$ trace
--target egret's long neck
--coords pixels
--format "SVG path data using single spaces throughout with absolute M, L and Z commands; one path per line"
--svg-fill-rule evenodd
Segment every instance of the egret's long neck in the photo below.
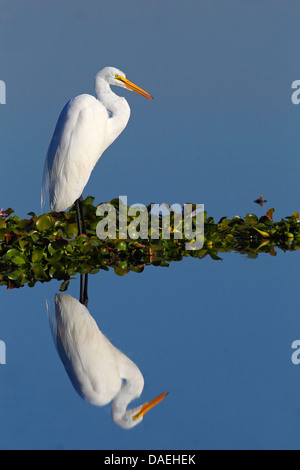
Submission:
M 108 120 L 107 131 L 106 148 L 119 136 L 126 126 L 128 122 L 130 115 L 130 108 L 125 98 L 120 97 L 113 92 L 112 91 L 108 83 L 102 78 L 98 77 L 95 84 L 95 90 L 98 97 L 101 102 L 112 115 Z
M 121 356 L 119 363 L 121 377 L 127 381 L 123 385 L 113 401 L 111 409 L 112 413 L 113 421 L 122 426 L 122 422 L 124 425 L 128 419 L 126 415 L 127 411 L 127 407 L 130 403 L 133 400 L 141 395 L 144 385 L 144 380 L 142 375 L 139 369 L 129 358 L 124 355 Z

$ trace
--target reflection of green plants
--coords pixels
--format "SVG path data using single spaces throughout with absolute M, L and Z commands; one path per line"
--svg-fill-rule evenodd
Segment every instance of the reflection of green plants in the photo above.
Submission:
M 124 275 L 131 271 L 142 272 L 145 265 L 166 266 L 173 261 L 179 261 L 186 257 L 201 259 L 209 255 L 213 260 L 220 260 L 220 253 L 234 251 L 255 259 L 261 252 L 276 256 L 275 248 L 285 251 L 292 251 L 300 248 L 300 230 L 299 215 L 296 211 L 290 216 L 276 222 L 272 220 L 273 210 L 269 210 L 267 214 L 259 218 L 253 214 L 247 214 L 244 218 L 236 217 L 229 219 L 223 217 L 217 223 L 205 213 L 205 239 L 203 248 L 195 251 L 185 249 L 186 239 L 178 240 L 171 236 L 169 240 L 133 239 L 100 241 L 96 235 L 96 227 L 100 219 L 96 214 L 96 208 L 93 204 L 94 198 L 88 197 L 83 201 L 87 228 L 87 236 L 77 236 L 76 212 L 73 206 L 69 212 L 44 214 L 37 216 L 32 212 L 28 214 L 30 218 L 21 220 L 10 208 L 0 213 L 0 285 L 5 285 L 9 288 L 18 287 L 28 284 L 31 288 L 37 281 L 44 282 L 54 279 L 66 281 L 78 273 L 97 273 L 100 269 L 107 270 L 112 267 L 117 275 Z M 115 199 L 111 203 L 118 210 L 119 200 Z M 127 227 L 134 218 L 127 216 Z M 179 227 L 172 227 L 172 217 L 171 225 L 173 232 Z M 118 233 L 118 211 L 117 213 L 117 235 Z M 67 281 L 62 287 L 67 287 Z M 158 230 L 161 235 L 162 227 Z

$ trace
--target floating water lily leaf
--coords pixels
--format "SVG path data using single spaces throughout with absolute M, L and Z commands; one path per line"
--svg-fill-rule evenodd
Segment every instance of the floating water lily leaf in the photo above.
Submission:
M 54 225 L 54 221 L 52 217 L 46 214 L 42 214 L 42 215 L 38 217 L 36 221 L 36 225 L 37 229 L 41 232 L 43 231 L 50 230 Z
M 17 269 L 8 274 L 8 278 L 11 280 L 15 281 L 19 279 L 23 274 L 23 272 L 19 269 Z
M 121 241 L 117 243 L 116 248 L 120 251 L 126 251 L 127 249 L 127 244 L 123 241 Z
M 34 264 L 36 265 L 32 265 L 32 270 L 34 274 L 36 280 L 41 280 L 47 278 L 46 272 L 45 271 L 43 267 L 39 264 Z
M 144 271 L 144 266 L 132 266 L 131 269 L 131 271 L 138 273 L 140 273 Z
M 269 238 L 268 240 L 264 240 L 259 246 L 257 249 L 257 251 L 261 249 L 262 247 L 267 246 L 270 242 Z
M 95 197 L 89 196 L 87 196 L 83 201 L 83 205 L 86 206 L 92 205 L 94 201 Z
M 32 254 L 32 262 L 35 263 L 40 262 L 43 256 L 45 249 L 46 248 L 35 248 Z
M 68 280 L 64 281 L 61 285 L 59 291 L 63 292 L 66 291 L 70 282 L 69 278 Z
M 253 227 L 254 229 L 264 237 L 269 237 L 269 233 L 261 230 L 255 227 Z
M 258 222 L 258 218 L 255 214 L 249 213 L 247 214 L 246 214 L 245 218 L 245 222 L 250 225 L 253 226 Z
M 15 257 L 11 258 L 11 261 L 15 264 L 19 266 L 25 264 L 26 264 L 26 260 L 21 256 L 13 256 Z
M 274 220 L 273 219 L 274 208 L 272 208 L 268 210 L 266 214 L 266 215 L 270 220 Z
M 57 251 L 51 244 L 51 242 L 48 246 L 48 250 L 51 256 L 53 256 L 56 252 Z
M 24 251 L 24 250 L 26 246 L 26 244 L 27 246 L 29 242 L 28 241 L 23 239 L 19 239 L 19 245 L 21 250 Z
M 77 223 L 70 223 L 65 229 L 65 233 L 69 238 L 73 236 L 74 235 L 78 236 L 78 227 Z
M 14 214 L 14 210 L 11 208 L 7 208 L 9 209 L 3 210 L 3 213 L 8 215 L 8 216 L 12 214 L 13 212 Z
M 117 266 L 115 268 L 114 266 L 114 271 L 116 275 L 121 276 L 123 276 L 129 273 L 130 269 L 124 269 Z
M 269 250 L 269 254 L 272 256 L 277 256 L 277 254 L 274 247 L 273 247 Z
M 17 249 L 14 248 L 10 249 L 3 255 L 3 259 L 4 258 L 10 259 L 16 256 L 21 256 L 21 252 Z
M 64 252 L 62 249 L 59 249 L 55 251 L 51 257 L 51 258 L 48 259 L 48 262 L 52 264 L 53 263 L 59 260 L 63 256 Z M 49 246 L 48 249 L 49 251 Z
M 209 250 L 208 253 L 212 259 L 217 261 L 220 260 L 222 261 L 222 258 L 219 257 L 215 251 Z

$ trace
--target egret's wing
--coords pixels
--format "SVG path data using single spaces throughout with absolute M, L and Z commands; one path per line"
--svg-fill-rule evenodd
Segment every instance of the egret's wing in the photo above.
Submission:
M 63 132 L 66 125 L 68 112 L 70 105 L 71 99 L 65 106 L 62 111 L 57 122 L 47 153 L 44 165 L 42 184 L 41 195 L 41 210 L 43 211 L 47 203 L 50 204 L 51 202 L 49 199 L 50 181 L 54 160 L 59 148 L 60 143 L 62 140 Z
M 68 294 L 61 293 L 55 295 L 55 308 L 56 324 L 54 328 L 56 333 L 55 338 L 55 344 L 60 358 L 72 383 L 73 387 L 83 399 L 95 405 L 102 406 L 110 402 L 119 390 L 121 385 L 121 380 L 118 368 L 118 361 L 116 356 L 114 347 L 99 329 L 95 321 L 85 306 L 81 304 L 78 300 Z
M 45 199 L 45 194 L 49 191 L 50 205 L 50 209 L 56 211 L 64 211 L 80 197 L 85 186 L 95 165 L 105 148 L 108 115 L 105 108 L 95 97 L 88 95 L 79 95 L 67 103 L 61 113 L 59 118 L 47 153 L 44 172 L 42 198 L 43 202 Z

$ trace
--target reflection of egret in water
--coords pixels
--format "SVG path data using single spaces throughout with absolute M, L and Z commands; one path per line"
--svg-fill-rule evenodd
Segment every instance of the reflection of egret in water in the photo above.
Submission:
M 75 389 L 82 398 L 93 405 L 102 406 L 112 401 L 112 420 L 123 428 L 130 428 L 141 422 L 145 413 L 158 403 L 167 395 L 166 391 L 150 402 L 131 409 L 126 410 L 130 402 L 141 395 L 144 385 L 144 379 L 138 367 L 130 359 L 114 346 L 110 342 L 99 329 L 95 321 L 83 303 L 87 304 L 87 275 L 84 284 L 81 277 L 81 302 L 68 294 L 55 294 L 55 316 L 48 307 L 49 320 L 57 350 L 72 383 Z

